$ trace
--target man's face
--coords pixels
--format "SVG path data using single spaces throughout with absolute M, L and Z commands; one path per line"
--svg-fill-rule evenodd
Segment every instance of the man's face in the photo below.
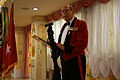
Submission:
M 64 6 L 61 10 L 61 14 L 64 20 L 68 22 L 69 21 L 72 19 L 73 15 L 73 13 L 68 6 Z

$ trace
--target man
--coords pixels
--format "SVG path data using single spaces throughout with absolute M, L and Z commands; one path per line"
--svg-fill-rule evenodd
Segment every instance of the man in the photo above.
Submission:
M 71 5 L 65 5 L 61 10 L 61 14 L 63 18 L 67 23 L 64 24 L 61 30 L 61 32 L 59 36 L 58 43 L 56 43 L 58 47 L 59 47 L 62 54 L 61 56 L 62 72 L 62 76 L 63 80 L 85 80 L 86 66 L 86 60 L 85 53 L 84 49 L 87 47 L 88 39 L 88 32 L 86 22 L 82 21 L 83 20 L 78 20 L 74 15 L 73 9 Z

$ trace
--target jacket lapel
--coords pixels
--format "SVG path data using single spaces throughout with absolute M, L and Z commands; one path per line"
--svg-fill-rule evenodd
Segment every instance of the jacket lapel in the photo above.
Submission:
M 58 43 L 61 43 L 61 40 L 62 34 L 64 30 L 67 25 L 67 23 L 65 23 L 62 28 L 58 39 Z
M 70 43 L 70 39 L 72 34 L 72 31 L 70 30 L 68 30 L 64 44 L 64 45 L 68 45 Z M 75 17 L 72 22 L 70 26 L 71 27 L 73 27 L 75 22 L 77 19 L 76 17 Z
M 66 43 L 66 44 L 70 42 L 70 39 L 72 31 L 68 30 L 64 44 Z M 63 29 L 62 27 L 61 32 L 58 39 L 58 43 L 61 43 L 61 40 L 62 34 L 64 30 L 67 25 L 67 24 L 66 22 L 63 26 Z M 76 16 L 73 20 L 71 25 L 69 26 L 72 27 L 73 27 L 74 24 L 77 19 Z

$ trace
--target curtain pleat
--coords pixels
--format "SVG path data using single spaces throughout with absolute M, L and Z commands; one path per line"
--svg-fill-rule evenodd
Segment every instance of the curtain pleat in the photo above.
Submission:
M 29 67 L 28 64 L 28 55 L 29 43 L 29 35 L 31 28 L 30 29 L 31 25 L 25 27 L 25 32 L 24 30 L 25 34 L 25 48 L 24 61 L 24 66 L 23 77 L 29 77 L 29 73 L 28 68 Z
M 113 74 L 117 79 L 120 79 L 120 58 L 119 60 L 120 54 L 120 35 L 119 37 L 120 31 L 120 8 L 119 10 L 120 5 L 120 1 L 118 0 L 111 0 L 111 1 L 104 5 L 105 4 L 100 4 L 97 2 L 95 3 L 93 7 L 87 9 L 87 13 L 85 16 L 84 11 L 83 9 L 81 12 L 82 16 L 84 16 L 83 19 L 86 20 L 88 28 L 89 35 L 88 42 L 88 43 L 89 65 L 92 71 L 92 75 L 96 78 L 97 77 L 99 77 L 100 73 L 104 78 L 107 77 L 110 73 L 111 70 Z M 88 18 L 85 18 L 86 17 Z
M 108 76 L 111 74 L 111 70 L 116 79 L 120 79 L 120 45 L 120 35 L 119 37 L 120 31 L 120 0 L 112 0 L 105 4 L 100 4 L 99 2 L 95 2 L 93 6 L 89 8 L 83 8 L 85 7 L 80 8 L 79 13 L 75 14 L 76 17 L 80 19 L 85 20 L 87 23 L 88 30 L 89 34 L 88 39 L 88 54 L 85 54 L 89 57 L 87 57 L 88 63 L 92 72 L 93 77 L 97 78 L 98 77 L 102 75 L 103 77 L 104 78 Z M 64 24 L 61 24 L 63 20 L 58 20 L 60 21 L 55 21 L 54 27 L 55 35 L 56 36 L 58 36 L 58 32 L 56 31 L 60 30 L 61 27 L 60 26 Z M 56 40 L 59 37 L 55 37 Z M 88 1 L 86 0 L 85 0 L 86 2 Z M 103 0 L 105 1 L 107 0 Z

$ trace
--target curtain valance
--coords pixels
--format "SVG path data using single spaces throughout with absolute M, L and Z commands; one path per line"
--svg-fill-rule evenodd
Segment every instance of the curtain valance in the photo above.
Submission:
M 78 1 L 71 4 L 73 6 L 74 12 L 75 13 L 77 13 L 80 9 L 82 6 L 86 8 L 88 8 L 92 6 L 95 2 L 96 1 L 100 2 L 101 3 L 106 3 L 111 0 L 78 0 Z M 47 16 L 46 15 L 46 20 L 47 22 L 51 22 L 53 19 L 55 21 L 60 19 L 61 17 L 61 15 L 60 10 L 57 10 L 57 11 Z

